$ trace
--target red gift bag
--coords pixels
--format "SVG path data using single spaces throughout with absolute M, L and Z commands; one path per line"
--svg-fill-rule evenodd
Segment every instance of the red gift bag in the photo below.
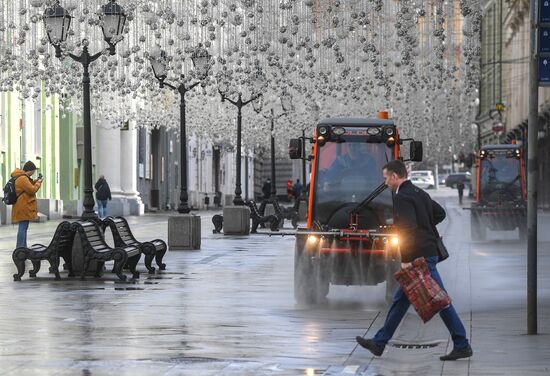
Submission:
M 451 300 L 448 295 L 430 275 L 428 267 L 424 258 L 418 258 L 413 261 L 412 265 L 395 273 L 395 277 L 401 286 L 406 296 L 415 309 L 418 314 L 425 323 L 431 319 L 437 313 L 451 304 Z

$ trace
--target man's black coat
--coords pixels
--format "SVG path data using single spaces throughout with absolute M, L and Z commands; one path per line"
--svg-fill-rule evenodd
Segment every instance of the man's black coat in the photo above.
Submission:
M 438 255 L 436 242 L 437 235 L 434 229 L 435 225 L 443 221 L 446 216 L 445 210 L 424 191 L 417 187 L 408 180 L 400 185 L 397 194 L 394 195 L 394 215 L 399 235 L 402 262 L 408 263 L 419 257 L 429 257 Z
M 96 193 L 96 199 L 99 200 L 112 200 L 110 188 L 108 184 L 104 178 L 99 178 L 95 185 Z

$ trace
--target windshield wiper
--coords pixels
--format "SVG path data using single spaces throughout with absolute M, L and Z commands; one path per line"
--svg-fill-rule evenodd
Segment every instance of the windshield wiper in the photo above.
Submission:
M 384 191 L 387 187 L 385 183 L 382 183 L 374 190 L 361 202 L 354 208 L 350 214 L 352 216 L 357 216 L 360 211 L 366 207 L 378 196 Z
M 369 203 L 373 200 L 387 188 L 384 182 L 376 188 L 361 202 L 354 208 L 350 214 L 350 222 L 353 222 L 353 220 L 361 210 L 368 206 Z M 330 214 L 326 220 L 327 227 L 334 214 L 344 207 L 349 205 L 352 203 L 346 202 L 336 207 Z M 350 227 L 352 227 L 353 223 L 350 223 Z

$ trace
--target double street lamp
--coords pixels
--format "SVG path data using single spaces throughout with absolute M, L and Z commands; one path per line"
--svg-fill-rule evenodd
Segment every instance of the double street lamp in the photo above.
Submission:
M 88 48 L 89 43 L 85 38 L 82 42 L 83 47 L 80 56 L 67 52 L 67 56 L 80 63 L 83 67 L 82 83 L 83 87 L 83 114 L 84 136 L 84 194 L 83 203 L 84 209 L 81 219 L 96 219 L 97 215 L 93 209 L 95 204 L 93 196 L 92 181 L 91 123 L 90 104 L 90 88 L 89 65 L 100 57 L 105 51 L 90 55 Z M 62 45 L 66 40 L 69 33 L 72 17 L 57 1 L 53 6 L 45 9 L 43 20 L 48 39 L 55 49 L 56 58 L 62 58 Z M 115 46 L 122 38 L 126 17 L 124 10 L 115 0 L 110 0 L 107 4 L 102 6 L 100 16 L 102 32 L 108 45 L 108 51 L 110 55 L 115 55 Z
M 239 92 L 237 100 L 230 99 L 227 95 L 229 88 L 225 82 L 221 82 L 218 86 L 218 90 L 220 94 L 222 103 L 226 100 L 236 107 L 238 108 L 237 121 L 237 138 L 236 173 L 236 180 L 235 197 L 233 201 L 233 205 L 240 206 L 244 205 L 244 202 L 242 198 L 241 179 L 241 144 L 242 122 L 242 108 L 247 105 L 253 103 L 254 108 L 257 112 L 261 107 L 261 103 L 259 100 L 262 94 L 261 93 L 253 94 L 248 100 L 242 101 L 242 92 Z
M 188 214 L 191 210 L 188 204 L 188 191 L 187 166 L 188 168 L 187 153 L 186 124 L 186 109 L 185 94 L 198 85 L 202 81 L 198 81 L 188 86 L 184 85 L 184 74 L 181 75 L 181 83 L 177 86 L 165 82 L 167 75 L 168 60 L 165 51 L 161 50 L 159 56 L 151 57 L 152 68 L 155 76 L 159 82 L 161 89 L 165 86 L 179 92 L 180 96 L 180 150 L 181 160 L 180 173 L 181 177 L 180 200 L 178 208 L 178 212 L 182 214 Z M 210 56 L 207 50 L 203 48 L 200 45 L 194 52 L 191 57 L 194 67 L 206 77 L 210 63 Z

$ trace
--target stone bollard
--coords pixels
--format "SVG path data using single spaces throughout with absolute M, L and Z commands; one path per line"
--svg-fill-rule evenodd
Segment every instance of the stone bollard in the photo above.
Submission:
M 168 220 L 168 246 L 170 251 L 175 250 L 198 250 L 201 246 L 201 217 L 196 215 L 188 214 L 181 214 L 179 215 L 171 216 Z
M 224 235 L 248 235 L 250 232 L 250 209 L 245 206 L 225 206 L 223 212 L 223 229 Z

